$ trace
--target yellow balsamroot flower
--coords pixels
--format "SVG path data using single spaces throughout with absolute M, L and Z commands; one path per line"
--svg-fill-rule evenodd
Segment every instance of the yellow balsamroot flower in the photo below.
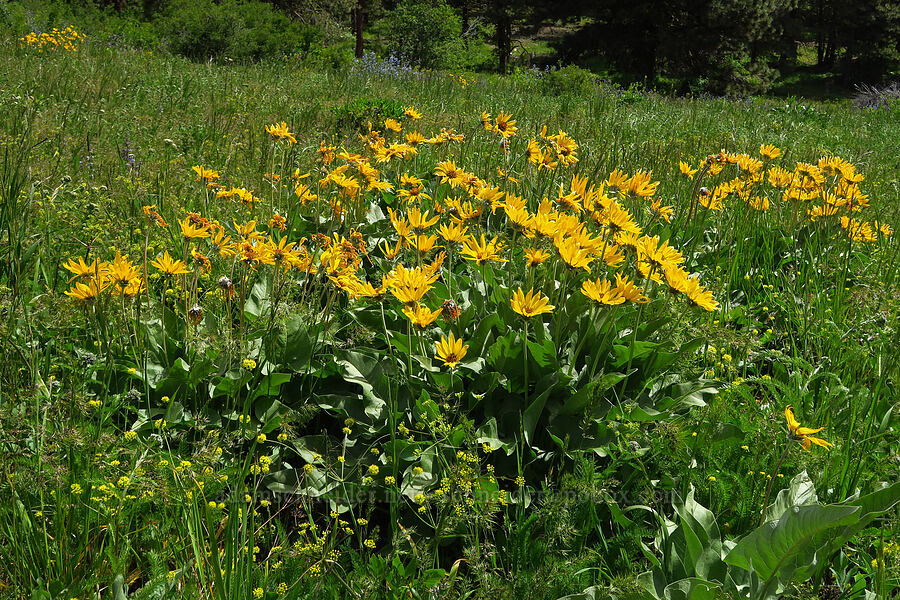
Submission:
M 425 193 L 421 186 L 415 185 L 408 189 L 400 188 L 397 192 L 397 197 L 409 204 L 423 200 L 431 200 L 431 196 Z
M 131 263 L 128 257 L 117 253 L 116 257 L 109 267 L 107 274 L 112 282 L 121 288 L 127 287 L 131 281 L 141 275 L 141 271 Z
M 564 131 L 560 130 L 558 134 L 546 137 L 551 141 L 556 151 L 558 160 L 566 166 L 572 166 L 578 161 L 577 154 L 578 144 L 570 137 Z
M 646 199 L 654 195 L 660 182 L 651 182 L 652 172 L 637 171 L 632 177 L 625 181 L 621 191 L 628 197 L 634 199 L 642 198 Z
M 667 283 L 670 289 L 675 293 L 684 294 L 693 305 L 711 311 L 717 310 L 719 306 L 712 294 L 713 293 L 700 285 L 700 280 L 696 275 L 692 276 L 686 271 L 677 265 L 667 265 L 663 271 Z
M 563 238 L 562 236 L 558 236 L 553 240 L 561 257 L 568 266 L 575 269 L 584 268 L 589 274 L 591 270 L 589 265 L 594 259 L 591 250 L 580 246 L 574 237 Z
M 244 188 L 229 188 L 231 189 L 218 191 L 216 195 L 217 198 L 226 198 L 231 199 L 235 197 L 243 204 L 249 208 L 252 209 L 254 205 L 260 199 L 253 195 L 253 192 Z
M 454 162 L 449 160 L 447 160 L 437 164 L 435 168 L 434 174 L 441 178 L 439 183 L 450 183 L 451 187 L 458 187 L 460 177 L 464 172 L 463 170 L 456 166 Z
M 589 181 L 587 176 L 580 177 L 573 173 L 570 184 L 570 190 L 578 194 L 584 201 L 585 208 L 588 210 L 593 210 L 595 201 L 599 200 L 599 197 L 603 195 L 603 184 L 599 190 L 591 184 L 589 188 Z
M 353 154 L 342 152 L 342 159 L 344 154 L 347 154 L 347 161 L 354 165 L 362 176 L 368 181 L 376 179 L 380 176 L 380 171 L 371 166 L 368 159 L 360 155 Z
M 840 225 L 848 232 L 848 236 L 852 241 L 861 242 L 873 242 L 877 240 L 877 235 L 875 231 L 867 221 L 862 222 L 842 215 Z
M 286 217 L 283 216 L 276 213 L 272 217 L 268 222 L 268 226 L 272 229 L 277 228 L 281 231 L 285 231 L 287 223 L 286 222 Z
M 756 196 L 753 200 L 749 201 L 749 206 L 755 210 L 763 212 L 769 210 L 770 206 L 770 202 L 767 196 Z
M 211 236 L 207 228 L 202 226 L 195 226 L 191 221 L 190 217 L 186 217 L 185 219 L 178 221 L 183 235 L 186 239 L 201 238 L 206 238 Z
M 780 149 L 773 145 L 769 144 L 770 145 L 763 145 L 760 147 L 759 154 L 766 160 L 773 160 L 781 156 L 782 152 Z
M 426 254 L 436 247 L 441 247 L 435 245 L 437 240 L 437 235 L 411 235 L 405 239 L 405 242 L 422 254 Z
M 538 170 L 542 170 L 553 171 L 558 165 L 558 159 L 551 148 L 545 148 L 541 155 Z
M 649 210 L 654 219 L 662 219 L 667 222 L 671 222 L 671 219 L 674 213 L 674 207 L 669 205 L 662 206 L 662 200 L 658 199 L 651 202 Z
M 845 173 L 852 175 L 855 170 L 852 164 L 837 156 L 823 157 L 819 159 L 817 165 L 821 172 L 827 177 L 834 177 L 838 176 L 843 177 Z
M 794 174 L 781 167 L 770 167 L 767 172 L 767 178 L 769 182 L 773 187 L 784 188 L 790 186 L 794 179 Z
M 293 134 L 289 130 L 286 122 L 282 121 L 283 122 L 266 126 L 266 131 L 272 136 L 275 141 L 285 139 L 291 144 L 297 143 L 297 141 Z
M 763 165 L 762 161 L 751 157 L 746 154 L 739 155 L 737 164 L 738 168 L 752 175 L 758 173 L 762 169 Z
M 565 193 L 561 185 L 556 201 L 562 210 L 569 210 L 579 215 L 584 210 L 579 195 L 575 192 Z
M 435 215 L 433 218 L 429 219 L 429 211 L 425 211 L 424 215 L 419 208 L 413 205 L 408 211 L 407 218 L 411 227 L 415 232 L 420 233 L 429 228 L 438 222 L 439 216 Z
M 468 221 L 477 218 L 482 214 L 482 208 L 479 206 L 473 206 L 470 201 L 463 201 L 458 198 L 453 198 L 446 201 L 447 210 L 451 219 L 455 224 L 462 225 Z
M 423 329 L 435 321 L 443 312 L 443 307 L 433 311 L 422 305 L 417 302 L 413 305 L 404 307 L 403 312 L 409 319 L 413 325 Z
M 698 276 L 688 277 L 685 281 L 685 293 L 692 304 L 711 312 L 718 309 L 718 303 L 714 298 L 712 292 L 700 285 Z
M 891 226 L 885 223 L 880 223 L 876 220 L 874 223 L 874 227 L 880 231 L 883 236 L 888 237 L 893 236 L 893 230 Z
M 106 289 L 110 284 L 104 276 L 99 278 L 92 278 L 88 284 L 76 282 L 74 286 L 63 293 L 79 301 L 88 302 L 98 298 Z
M 792 439 L 801 443 L 804 449 L 810 450 L 812 443 L 827 448 L 832 448 L 832 444 L 824 440 L 810 435 L 818 432 L 825 428 L 815 428 L 801 427 L 795 416 L 790 404 L 785 409 L 785 416 L 790 432 Z
M 647 236 L 643 236 L 638 242 L 637 254 L 638 266 L 639 269 L 646 278 L 651 271 L 655 275 L 661 275 L 665 268 L 679 265 L 684 262 L 682 253 L 668 244 L 665 240 L 661 242 L 658 236 L 651 237 Z
M 389 260 L 392 260 L 398 256 L 402 248 L 402 240 L 398 240 L 395 246 L 391 247 L 387 240 L 385 240 L 378 246 L 384 256 Z
M 205 181 L 209 182 L 219 178 L 219 172 L 211 169 L 208 169 L 200 165 L 196 165 L 191 168 L 197 175 L 198 178 L 197 181 Z
M 395 158 L 405 158 L 417 154 L 417 149 L 409 144 L 404 143 L 400 144 L 391 144 L 388 146 L 380 146 L 373 149 L 376 158 L 376 162 L 381 163 L 386 163 Z
M 625 192 L 629 178 L 627 174 L 619 169 L 615 169 L 604 182 L 606 186 L 609 196 L 622 194 Z
M 539 291 L 535 292 L 533 288 L 526 294 L 520 287 L 513 295 L 511 299 L 511 307 L 517 313 L 527 318 L 530 318 L 545 313 L 550 313 L 556 307 L 549 304 L 549 298 L 545 296 Z
M 527 160 L 531 164 L 537 165 L 541 164 L 542 158 L 542 151 L 537 141 L 532 137 L 527 144 L 526 151 Z
M 417 120 L 422 118 L 423 114 L 414 108 L 416 107 L 410 106 L 404 111 L 404 115 L 412 120 Z
M 107 269 L 107 263 L 102 263 L 96 258 L 92 263 L 87 264 L 82 257 L 78 257 L 77 262 L 71 258 L 62 266 L 74 274 L 69 280 L 70 282 L 78 277 L 87 276 L 95 277 L 106 273 Z
M 464 345 L 462 339 L 457 339 L 452 332 L 448 340 L 442 336 L 440 341 L 435 343 L 436 351 L 436 357 L 440 359 L 444 364 L 452 369 L 464 358 L 467 352 L 468 345 Z
M 634 220 L 628 210 L 615 201 L 612 201 L 606 209 L 600 213 L 601 219 L 601 224 L 609 229 L 610 234 L 615 235 L 624 232 L 639 234 L 641 233 L 641 228 Z
M 318 199 L 318 196 L 307 186 L 303 184 L 299 184 L 294 188 L 295 195 L 299 198 L 302 205 L 308 204 Z
M 377 180 L 378 179 L 367 179 L 367 191 L 371 191 L 375 190 L 378 191 L 389 192 L 393 191 L 394 187 L 390 182 Z
M 504 210 L 507 216 L 509 223 L 515 228 L 523 232 L 528 237 L 534 237 L 534 219 L 527 209 L 527 208 L 515 206 L 507 202 L 504 206 Z
M 647 303 L 651 300 L 644 295 L 644 290 L 629 280 L 628 276 L 620 273 L 616 273 L 616 292 L 620 295 L 624 297 L 626 301 L 637 303 Z
M 299 249 L 295 249 L 296 242 L 287 242 L 287 238 L 283 237 L 277 243 L 270 238 L 260 244 L 260 249 L 261 253 L 260 262 L 265 264 L 282 266 L 286 272 L 293 266 L 300 261 Z
M 223 258 L 230 258 L 236 254 L 236 244 L 231 242 L 231 237 L 225 235 L 225 231 L 223 227 L 218 227 L 210 239 L 210 250 L 217 253 Z
M 438 233 L 445 241 L 452 242 L 459 242 L 466 239 L 468 227 L 461 224 L 455 224 L 449 225 L 443 224 L 438 229 Z
M 402 264 L 398 264 L 395 269 L 383 277 L 383 284 L 389 287 L 392 294 L 400 301 L 406 304 L 417 302 L 434 286 L 430 285 L 437 280 L 439 274 L 426 272 L 420 268 L 407 270 Z
M 679 171 L 690 179 L 693 179 L 694 174 L 699 170 L 697 169 L 692 169 L 689 163 L 683 161 L 679 161 Z
M 678 265 L 667 265 L 664 270 L 664 277 L 666 282 L 673 293 L 687 294 L 687 280 L 690 274 Z
M 380 299 L 386 293 L 387 289 L 384 283 L 384 276 L 382 276 L 382 286 L 376 289 L 371 283 L 361 281 L 354 275 L 346 275 L 335 278 L 329 276 L 336 284 L 347 292 L 351 300 L 355 300 L 361 298 L 367 298 Z
M 528 222 L 528 231 L 537 236 L 544 237 L 553 237 L 563 232 L 560 222 L 557 218 L 558 214 L 551 214 L 541 211 L 540 205 L 538 212 L 531 216 Z
M 813 165 L 808 163 L 798 162 L 795 169 L 794 174 L 801 182 L 805 186 L 815 187 L 823 184 L 824 182 L 825 176 L 817 165 Z
M 261 237 L 261 234 L 255 230 L 257 220 L 252 220 L 244 224 L 239 224 L 233 219 L 233 224 L 236 232 L 240 235 L 242 239 L 255 239 Z
M 484 234 L 482 234 L 479 242 L 473 235 L 464 240 L 460 254 L 464 256 L 467 260 L 475 261 L 479 266 L 490 260 L 498 262 L 508 262 L 508 260 L 500 257 L 499 253 L 503 248 L 503 244 L 496 235 L 490 242 L 487 242 Z
M 419 144 L 424 142 L 425 138 L 423 134 L 422 134 L 417 131 L 413 131 L 405 134 L 406 143 L 411 146 L 415 146 Z
M 322 163 L 326 165 L 330 165 L 333 161 L 335 157 L 335 153 L 336 147 L 326 145 L 324 140 L 322 140 L 318 149 L 317 148 L 317 152 Z
M 150 264 L 167 275 L 172 275 L 187 274 L 191 273 L 184 261 L 172 259 L 167 250 L 165 250 L 163 256 L 155 260 L 151 261 Z
M 524 251 L 526 259 L 526 263 L 528 267 L 532 267 L 536 265 L 541 264 L 551 257 L 550 253 L 544 250 L 535 248 L 526 248 Z
M 838 207 L 834 202 L 830 202 L 828 197 L 823 205 L 815 205 L 811 208 L 807 210 L 807 214 L 813 222 L 816 218 L 823 217 L 832 216 L 838 213 Z
M 495 119 L 495 123 L 493 129 L 494 132 L 500 135 L 505 139 L 515 136 L 518 130 L 516 126 L 516 121 L 512 119 L 512 115 L 500 112 Z
M 515 210 L 527 211 L 527 199 L 507 191 L 505 203 L 503 205 L 504 211 Z
M 616 305 L 624 303 L 626 300 L 625 296 L 620 295 L 616 287 L 612 286 L 611 282 L 604 278 L 601 282 L 599 278 L 595 281 L 586 280 L 582 284 L 582 292 L 585 296 L 598 303 L 604 305 Z
M 121 289 L 121 293 L 126 297 L 133 298 L 138 296 L 146 290 L 143 279 L 140 277 L 135 277 L 127 282 Z
M 396 213 L 389 206 L 388 209 L 389 216 L 393 227 L 396 233 L 401 237 L 406 237 L 412 234 L 412 228 L 407 218 Z

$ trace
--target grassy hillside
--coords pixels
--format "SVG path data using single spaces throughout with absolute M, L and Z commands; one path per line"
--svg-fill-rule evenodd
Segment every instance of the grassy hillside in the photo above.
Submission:
M 465 598 L 812 597 L 891 597 L 900 586 L 897 416 L 900 223 L 900 118 L 894 109 L 854 110 L 846 103 L 665 97 L 605 87 L 569 71 L 510 77 L 414 71 L 372 59 L 340 72 L 311 70 L 290 59 L 247 66 L 207 64 L 73 39 L 70 51 L 0 39 L 0 255 L 0 598 Z

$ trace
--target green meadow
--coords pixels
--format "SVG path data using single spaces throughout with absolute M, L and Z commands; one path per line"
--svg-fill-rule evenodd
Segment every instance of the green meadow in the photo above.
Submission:
M 848 100 L 684 97 L 621 89 L 568 70 L 497 75 L 416 70 L 371 57 L 336 71 L 291 58 L 248 64 L 197 63 L 163 53 L 120 48 L 60 31 L 57 43 L 0 36 L 0 598 L 67 599 L 427 598 L 644 599 L 894 598 L 900 589 L 900 418 L 900 244 L 894 232 L 900 222 L 900 105 L 854 110 Z

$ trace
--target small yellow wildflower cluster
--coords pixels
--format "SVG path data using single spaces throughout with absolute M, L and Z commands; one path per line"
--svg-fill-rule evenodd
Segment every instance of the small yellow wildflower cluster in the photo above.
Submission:
M 20 47 L 29 47 L 36 48 L 38 52 L 63 50 L 61 51 L 72 52 L 77 50 L 78 46 L 86 40 L 86 36 L 80 33 L 71 26 L 61 30 L 54 28 L 48 33 L 40 33 L 32 32 L 18 39 Z
M 457 74 L 449 73 L 448 76 L 451 81 L 459 85 L 461 89 L 465 89 L 470 85 L 475 83 L 474 77 L 468 78 L 461 74 Z

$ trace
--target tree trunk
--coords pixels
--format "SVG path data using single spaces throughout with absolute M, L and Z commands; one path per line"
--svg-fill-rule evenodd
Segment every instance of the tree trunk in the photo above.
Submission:
M 497 30 L 497 49 L 499 57 L 499 72 L 505 76 L 508 72 L 509 60 L 512 48 L 511 29 L 511 17 L 504 11 L 499 14 L 496 24 Z
M 363 43 L 365 0 L 359 0 L 352 13 L 353 29 L 355 36 L 356 45 L 355 46 L 355 57 L 359 59 L 363 57 L 364 48 Z
M 817 67 L 823 67 L 825 56 L 825 34 L 824 11 L 823 0 L 818 0 L 816 7 L 817 37 Z

